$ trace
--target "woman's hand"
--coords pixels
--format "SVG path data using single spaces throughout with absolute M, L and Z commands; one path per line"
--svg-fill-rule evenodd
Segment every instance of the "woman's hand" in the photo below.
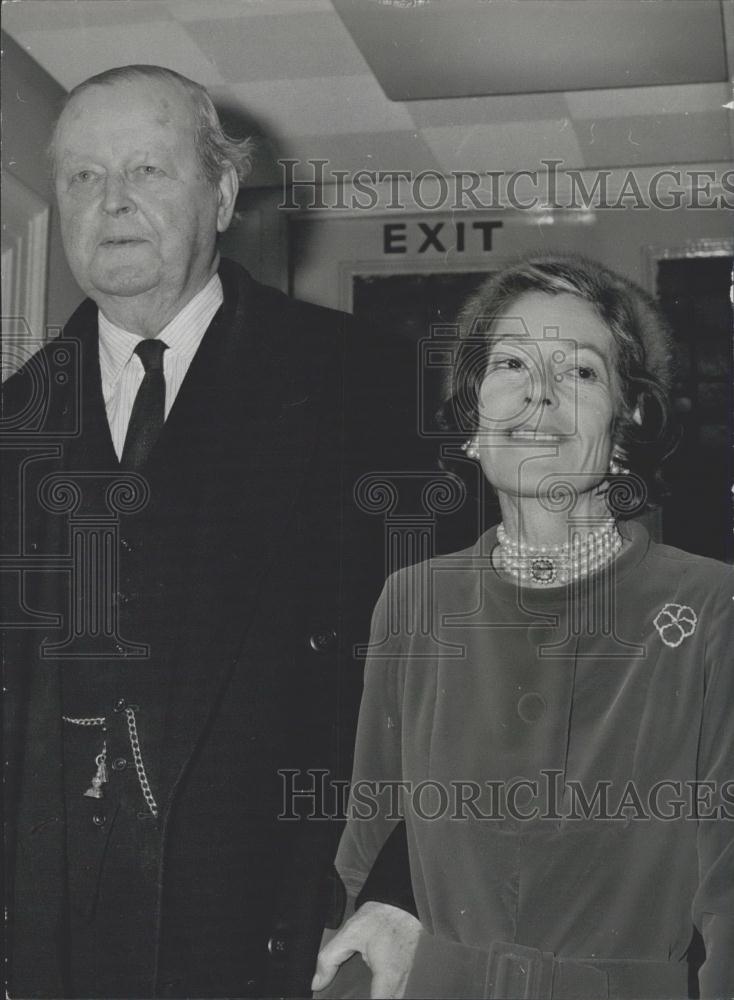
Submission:
M 403 997 L 422 927 L 421 923 L 411 914 L 392 905 L 370 901 L 362 905 L 320 952 L 312 987 L 314 991 L 324 990 L 332 981 L 339 967 L 352 955 L 359 952 L 372 974 L 370 997 L 374 1000 L 397 1000 Z

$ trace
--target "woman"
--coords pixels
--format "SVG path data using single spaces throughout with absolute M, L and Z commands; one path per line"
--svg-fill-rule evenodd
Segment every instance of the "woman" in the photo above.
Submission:
M 404 819 L 420 930 L 405 993 L 411 996 L 502 997 L 688 997 L 690 951 L 697 928 L 707 953 L 698 977 L 702 998 L 734 993 L 733 823 L 732 570 L 725 565 L 652 542 L 641 523 L 628 519 L 655 489 L 659 464 L 669 447 L 667 395 L 671 379 L 671 343 L 652 301 L 632 283 L 592 262 L 568 256 L 535 256 L 504 269 L 481 287 L 462 312 L 462 337 L 446 411 L 454 428 L 467 430 L 464 451 L 497 493 L 502 519 L 469 549 L 391 575 L 376 608 L 358 732 L 350 809 L 336 864 L 349 893 L 355 898 L 391 831 Z

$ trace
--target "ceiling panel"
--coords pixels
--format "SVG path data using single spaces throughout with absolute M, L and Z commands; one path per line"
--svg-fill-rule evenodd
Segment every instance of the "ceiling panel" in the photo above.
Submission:
M 572 123 L 566 118 L 551 120 L 538 120 L 531 122 L 501 122 L 463 127 L 425 128 L 421 133 L 443 170 L 449 171 L 537 169 L 540 161 L 538 150 L 543 149 L 543 158 L 560 160 L 565 164 L 578 164 L 583 161 Z
M 170 21 L 172 16 L 167 4 L 161 0 L 123 0 L 62 0 L 16 0 L 10 3 L 2 2 L 2 27 L 15 37 L 20 33 L 39 29 L 69 31 L 97 26 L 110 26 L 140 22 Z
M 68 90 L 84 79 L 111 67 L 133 63 L 152 63 L 164 66 L 185 74 L 207 87 L 223 83 L 223 77 L 215 61 L 209 58 L 195 43 L 183 26 L 170 20 L 166 11 L 162 10 L 158 20 L 133 21 L 116 25 L 113 31 L 107 26 L 85 23 L 70 30 L 46 29 L 27 31 L 17 38 L 29 54 Z
M 710 113 L 718 109 L 723 110 L 731 95 L 731 86 L 720 83 L 697 84 L 626 89 L 616 89 L 603 92 L 599 91 L 576 92 L 565 95 L 568 109 L 574 118 L 610 118 L 634 114 L 645 115 Z
M 179 20 L 188 21 L 219 19 L 239 19 L 254 16 L 274 15 L 279 16 L 301 14 L 306 10 L 313 12 L 318 11 L 332 13 L 331 0 L 204 0 L 156 0 L 156 2 L 165 3 Z M 119 4 L 121 0 L 114 0 Z
M 299 158 L 304 162 L 309 159 L 321 159 L 329 161 L 326 170 L 345 170 L 352 174 L 360 170 L 377 171 L 409 171 L 416 173 L 428 169 L 441 169 L 441 165 L 427 144 L 421 132 L 391 132 L 384 133 L 335 134 L 328 136 L 299 137 L 296 141 L 285 140 L 284 155 Z M 302 164 L 298 176 L 313 176 L 306 173 L 309 168 Z M 281 173 L 278 181 L 282 181 Z
M 455 97 L 722 81 L 727 78 L 720 0 L 546 0 L 435 0 L 413 7 L 362 0 L 333 0 L 334 5 L 389 98 L 401 101 Z
M 421 127 L 438 127 L 454 125 L 460 122 L 468 125 L 498 122 L 536 121 L 544 118 L 551 119 L 564 118 L 569 112 L 566 95 L 561 93 L 529 94 L 402 102 L 389 102 L 408 109 L 415 124 Z
M 582 161 L 590 167 L 631 166 L 646 164 L 726 161 L 732 156 L 725 111 L 706 113 L 654 116 L 627 116 L 614 119 L 597 119 L 591 122 L 575 121 L 574 126 L 582 153 Z
M 660 11 L 659 0 L 624 0 L 617 33 L 630 35 L 616 72 L 633 58 L 646 62 L 649 77 L 658 80 L 669 73 L 675 11 L 699 11 L 686 38 L 686 60 L 695 62 L 696 82 L 601 89 L 390 101 L 329 0 L 94 0 L 17 0 L 3 5 L 3 28 L 67 90 L 94 73 L 129 62 L 149 62 L 171 67 L 207 85 L 232 132 L 263 136 L 252 185 L 280 184 L 277 156 L 328 159 L 333 170 L 441 170 L 535 169 L 543 158 L 560 158 L 567 169 L 682 163 L 725 162 L 733 158 L 729 86 L 708 79 L 720 70 L 724 34 L 719 13 L 734 27 L 734 2 L 664 0 L 673 17 L 666 29 L 630 36 L 637 10 Z M 506 0 L 435 0 L 412 11 L 399 11 L 372 0 L 357 0 L 381 20 L 378 41 L 385 61 L 398 68 L 407 82 L 431 79 L 444 95 L 447 75 L 473 80 L 467 54 L 480 47 L 485 68 L 493 39 L 477 31 L 475 17 L 507 6 Z M 611 38 L 600 31 L 599 11 L 613 7 L 617 0 L 573 0 L 573 10 L 591 12 L 575 17 L 571 63 L 588 65 Z M 519 0 L 512 7 L 523 13 L 522 31 L 516 32 L 503 57 L 528 82 L 538 68 L 530 54 L 540 31 L 535 0 Z M 430 67 L 421 61 L 427 45 L 426 12 L 451 9 L 453 48 L 439 45 Z M 560 17 L 570 8 L 567 0 L 541 0 L 547 18 Z M 557 64 L 564 50 L 549 32 L 543 41 Z M 3 97 L 24 101 L 23 92 Z
M 381 99 L 381 89 L 370 73 L 358 76 L 326 77 L 241 83 L 213 92 L 215 99 L 218 93 L 226 100 L 234 98 L 261 120 L 285 136 L 348 134 L 407 130 L 413 127 L 412 117 L 404 105 L 388 103 Z
M 286 16 L 253 16 L 234 26 L 231 20 L 211 20 L 191 22 L 187 26 L 190 37 L 212 60 L 216 60 L 224 77 L 232 81 L 276 80 L 285 76 L 290 79 L 370 73 L 369 67 L 340 21 L 333 12 L 307 11 Z

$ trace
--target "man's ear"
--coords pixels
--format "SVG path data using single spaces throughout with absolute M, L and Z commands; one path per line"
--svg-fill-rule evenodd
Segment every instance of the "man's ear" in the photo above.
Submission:
M 231 163 L 227 163 L 223 169 L 218 185 L 217 229 L 219 233 L 226 231 L 231 221 L 239 188 L 239 181 L 235 167 Z
M 641 426 L 643 421 L 642 416 L 641 408 L 638 403 L 632 415 L 632 421 Z

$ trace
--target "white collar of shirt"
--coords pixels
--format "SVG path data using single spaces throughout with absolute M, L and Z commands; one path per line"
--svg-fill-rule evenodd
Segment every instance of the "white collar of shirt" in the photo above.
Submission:
M 194 356 L 213 317 L 223 301 L 223 290 L 219 275 L 215 273 L 209 281 L 157 335 L 169 346 L 164 356 L 164 362 L 172 361 L 175 355 L 186 371 Z M 108 402 L 123 371 L 133 356 L 136 346 L 143 338 L 115 325 L 99 310 L 98 315 L 100 371 L 104 398 Z

